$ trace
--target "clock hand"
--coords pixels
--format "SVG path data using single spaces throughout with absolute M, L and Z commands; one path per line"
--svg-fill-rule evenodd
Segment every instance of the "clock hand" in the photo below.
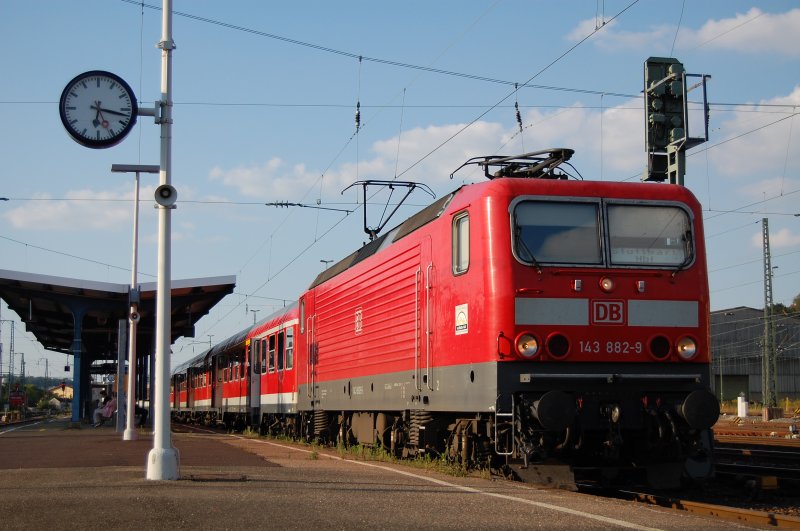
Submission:
M 96 114 L 95 118 L 92 123 L 97 128 L 100 123 L 100 102 L 96 101 L 94 106 L 90 106 L 91 109 L 96 109 Z
M 103 112 L 115 115 L 127 117 L 128 116 L 130 116 L 126 113 L 124 113 L 107 109 L 100 108 L 99 106 L 95 107 L 95 106 L 90 107 L 93 109 L 97 109 L 98 113 Z
M 96 116 L 93 122 L 94 126 L 97 127 L 99 123 L 105 129 L 109 129 L 109 123 L 102 114 L 103 110 L 100 106 L 101 102 L 96 100 L 96 106 L 91 106 L 92 109 L 96 109 Z

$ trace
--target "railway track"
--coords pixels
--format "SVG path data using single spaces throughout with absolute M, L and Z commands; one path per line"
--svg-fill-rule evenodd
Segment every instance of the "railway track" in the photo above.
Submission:
M 731 487 L 731 481 L 726 480 L 725 485 L 713 484 L 694 496 L 705 496 L 701 499 L 691 499 L 660 494 L 602 488 L 595 485 L 580 485 L 580 491 L 594 495 L 617 498 L 710 517 L 722 520 L 757 526 L 769 526 L 791 529 L 800 529 L 800 515 L 786 514 L 785 507 L 765 508 L 769 503 L 757 503 L 752 500 L 753 491 L 735 485 Z M 721 455 L 733 462 L 723 475 L 730 479 L 739 476 L 751 477 L 764 472 L 774 473 L 778 462 L 785 462 L 787 467 L 799 463 L 800 453 L 760 448 L 739 448 L 731 446 L 719 449 Z M 173 424 L 173 430 L 180 432 L 226 435 L 225 430 L 184 424 Z M 756 464 L 749 467 L 743 462 L 743 468 L 736 468 L 735 460 L 752 461 L 756 459 L 773 465 L 764 465 L 758 469 Z M 800 477 L 800 471 L 795 468 L 793 473 L 787 472 L 787 475 L 793 474 L 794 478 Z M 716 499 L 726 499 L 728 504 L 711 501 Z
M 766 511 L 734 507 L 722 505 L 644 493 L 619 491 L 628 499 L 641 503 L 680 510 L 695 514 L 709 516 L 727 521 L 756 525 L 800 529 L 800 517 L 793 516 L 771 511 Z

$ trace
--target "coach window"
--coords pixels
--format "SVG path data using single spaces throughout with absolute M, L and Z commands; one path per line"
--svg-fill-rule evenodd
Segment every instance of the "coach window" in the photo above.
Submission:
M 293 367 L 293 342 L 294 344 L 293 335 L 293 327 L 286 328 L 286 350 L 285 354 L 286 366 L 286 370 L 291 370 Z
M 300 331 L 301 334 L 305 332 L 305 300 L 301 298 L 300 305 L 300 317 L 299 321 Z
M 277 350 L 277 370 L 281 372 L 284 368 L 284 356 L 285 338 L 284 331 L 280 331 L 277 336 L 278 343 Z
M 250 351 L 251 369 L 253 374 L 257 374 L 260 373 L 260 343 L 257 339 L 251 340 Z
M 274 334 L 269 337 L 269 345 L 268 364 L 268 368 L 270 373 L 274 372 L 275 368 L 275 355 L 276 341 L 276 337 Z
M 469 216 L 468 212 L 463 212 L 456 215 L 453 220 L 452 237 L 452 272 L 457 275 L 465 273 L 468 269 L 469 265 L 470 252 L 469 245 Z
M 261 374 L 265 374 L 267 371 L 267 339 L 260 339 L 260 350 L 261 360 L 260 364 L 261 370 Z

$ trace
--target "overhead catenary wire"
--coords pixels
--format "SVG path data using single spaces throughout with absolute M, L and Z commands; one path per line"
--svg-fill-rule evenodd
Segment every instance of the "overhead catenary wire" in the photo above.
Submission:
M 516 82 L 479 75 L 453 71 L 369 56 L 337 49 L 332 47 L 316 44 L 239 25 L 225 22 L 185 12 L 173 10 L 173 15 L 245 33 L 327 53 L 374 63 L 455 77 L 504 85 L 513 86 Z M 591 94 L 595 92 L 582 89 L 529 84 L 532 79 L 520 86 L 524 88 L 529 88 Z M 152 10 L 162 11 L 160 6 L 145 3 L 138 0 L 120 0 L 121 2 L 145 7 Z M 633 95 L 620 93 L 606 92 L 606 94 L 621 97 L 630 97 Z M 622 10 L 617 16 L 629 8 Z M 607 22 L 614 20 L 615 16 Z M 632 5 L 640 0 L 635 0 Z
M 515 91 L 512 91 L 458 130 L 399 174 L 398 177 L 402 176 L 418 165 L 451 141 L 486 115 L 513 95 Z M 605 25 L 600 28 L 595 29 L 534 74 L 522 85 L 527 86 L 535 79 L 553 66 L 573 51 L 606 26 Z M 608 22 L 613 21 L 639 2 L 639 0 L 634 0 L 615 15 Z

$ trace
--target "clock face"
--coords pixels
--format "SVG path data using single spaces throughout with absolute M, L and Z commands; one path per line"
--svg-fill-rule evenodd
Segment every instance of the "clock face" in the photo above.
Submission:
M 60 117 L 68 133 L 80 144 L 92 148 L 106 148 L 117 144 L 128 134 L 135 124 L 138 114 L 138 108 L 135 96 L 129 85 L 121 78 L 111 73 L 103 71 L 89 71 L 78 76 L 68 83 L 61 95 L 59 106 Z

